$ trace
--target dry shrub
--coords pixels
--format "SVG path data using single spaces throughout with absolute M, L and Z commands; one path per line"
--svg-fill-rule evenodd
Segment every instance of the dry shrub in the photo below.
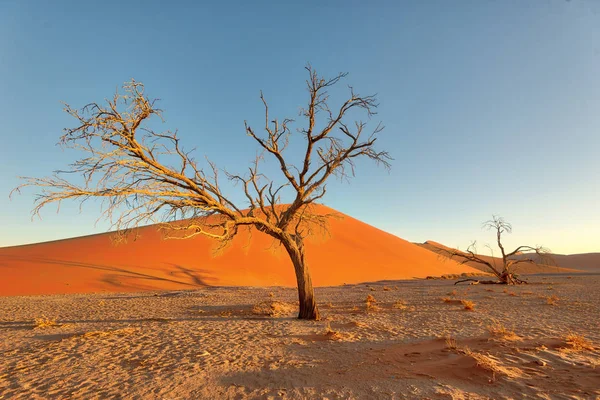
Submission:
M 325 333 L 324 331 L 325 337 L 329 340 L 340 340 L 343 338 L 341 334 L 337 331 L 332 330 L 329 322 L 328 322 L 325 328 Z
M 475 304 L 473 301 L 467 300 L 461 300 L 462 305 L 463 305 L 465 310 L 472 310 L 475 308 Z
M 549 305 L 553 305 L 553 306 L 558 304 L 558 300 L 559 300 L 558 296 L 554 295 L 550 296 L 547 296 L 546 299 L 546 303 Z
M 508 295 L 511 296 L 515 297 L 518 296 L 515 292 L 508 292 Z
M 392 289 L 386 286 L 384 286 L 383 289 L 383 291 L 389 291 Z
M 57 327 L 61 325 L 55 321 L 55 319 L 51 319 L 44 316 L 40 317 L 42 318 L 35 318 L 34 323 L 35 324 L 34 329 L 44 329 L 48 328 Z
M 267 295 L 272 298 L 273 296 L 274 298 L 274 294 L 275 293 L 271 292 Z
M 491 356 L 476 352 L 472 351 L 468 348 L 465 348 L 461 351 L 467 356 L 473 358 L 478 366 L 488 371 L 492 372 L 492 381 L 496 381 L 496 374 L 504 375 L 510 378 L 518 378 L 523 376 L 523 372 L 519 368 L 513 367 L 506 367 L 502 365 L 500 361 L 491 357 Z
M 515 334 L 514 331 L 509 330 L 498 321 L 494 320 L 487 328 L 491 335 L 497 338 L 508 341 L 518 341 L 523 339 Z
M 569 333 L 565 338 L 566 343 L 571 347 L 567 348 L 561 349 L 565 351 L 580 352 L 586 350 L 593 351 L 594 347 L 591 342 L 582 335 L 580 335 L 573 333 Z
M 376 305 L 377 301 L 372 295 L 368 295 L 365 301 L 367 311 L 375 311 L 379 310 L 379 307 Z
M 485 291 L 490 292 L 496 292 L 494 290 L 490 288 L 486 288 Z
M 368 303 L 377 303 L 377 300 L 374 298 L 375 297 L 369 294 L 366 299 L 365 302 Z
M 392 308 L 397 309 L 406 309 L 408 308 L 406 304 L 403 300 L 397 300 L 392 306 Z
M 457 295 L 457 291 L 456 290 L 452 290 L 452 291 L 447 293 L 448 296 L 455 296 Z
M 297 304 L 288 303 L 276 301 L 263 301 L 253 306 L 252 311 L 253 314 L 263 316 L 276 317 L 288 315 L 296 311 L 297 309 Z
M 451 337 L 448 337 L 445 339 L 446 349 L 453 351 L 457 351 L 458 349 L 457 340 Z

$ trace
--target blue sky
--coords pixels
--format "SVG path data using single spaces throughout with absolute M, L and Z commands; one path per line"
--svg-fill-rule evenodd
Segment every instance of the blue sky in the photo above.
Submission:
M 502 215 L 515 226 L 506 244 L 542 244 L 559 253 L 595 252 L 600 250 L 600 2 L 580 0 L 501 1 L 279 2 L 214 2 L 105 1 L 101 3 L 74 1 L 4 1 L 0 2 L 0 124 L 1 139 L 0 200 L 1 218 L 0 247 L 106 231 L 106 222 L 95 223 L 100 206 L 91 202 L 79 213 L 77 204 L 65 204 L 58 215 L 52 207 L 45 210 L 42 220 L 30 221 L 35 191 L 29 190 L 10 201 L 7 193 L 19 184 L 18 175 L 45 176 L 81 155 L 55 146 L 62 130 L 75 122 L 62 112 L 61 100 L 77 107 L 111 96 L 119 85 L 132 78 L 145 83 L 148 95 L 160 98 L 167 122 L 164 128 L 178 128 L 184 144 L 232 171 L 243 171 L 257 150 L 242 128 L 245 119 L 257 127 L 262 119 L 259 91 L 263 89 L 274 115 L 296 117 L 299 107 L 306 103 L 304 66 L 308 61 L 322 74 L 330 76 L 341 71 L 350 72 L 346 82 L 362 94 L 377 93 L 381 107 L 375 119 L 387 126 L 378 143 L 395 157 L 389 172 L 368 162 L 359 162 L 356 178 L 349 183 L 331 182 L 325 204 L 410 241 L 432 240 L 463 248 L 475 239 L 484 244 L 494 237 L 479 226 L 493 214 Z

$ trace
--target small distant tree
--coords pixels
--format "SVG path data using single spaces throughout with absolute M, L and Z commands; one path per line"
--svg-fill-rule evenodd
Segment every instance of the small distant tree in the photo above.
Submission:
M 297 282 L 300 319 L 320 319 L 310 274 L 305 258 L 304 239 L 316 228 L 326 229 L 327 215 L 315 212 L 314 205 L 326 195 L 327 180 L 333 176 L 344 179 L 354 176 L 355 159 L 368 158 L 389 168 L 390 155 L 385 151 L 376 151 L 374 145 L 383 127 L 380 123 L 367 132 L 367 124 L 362 121 L 347 122 L 349 112 L 362 111 L 369 118 L 375 114 L 378 106 L 375 95 L 361 96 L 350 87 L 349 96 L 336 108 L 330 108 L 328 90 L 348 75 L 341 73 L 330 79 L 320 77 L 309 64 L 307 71 L 308 106 L 299 113 L 305 124 L 292 132 L 292 119 L 272 119 L 263 93 L 259 94 L 265 109 L 264 130 L 262 135 L 245 122 L 245 132 L 259 147 L 261 152 L 245 174 L 233 174 L 220 169 L 208 160 L 206 170 L 182 146 L 176 131 L 155 132 L 148 122 L 157 119 L 162 120 L 162 110 L 156 107 L 157 100 L 146 97 L 142 83 L 131 80 L 103 104 L 91 103 L 79 110 L 66 105 L 64 110 L 78 121 L 75 127 L 66 129 L 60 141 L 63 146 L 82 151 L 88 155 L 74 162 L 67 171 L 57 171 L 51 177 L 39 178 L 25 177 L 23 186 L 32 186 L 40 189 L 33 212 L 36 216 L 44 206 L 72 199 L 84 202 L 91 198 L 104 198 L 102 214 L 121 234 L 144 223 L 159 223 L 167 238 L 189 238 L 202 234 L 220 242 L 218 249 L 227 246 L 242 227 L 253 228 L 270 236 L 284 247 L 292 262 Z M 219 182 L 219 172 L 239 186 L 248 203 L 239 207 L 223 191 Z M 259 169 L 263 157 L 271 157 L 281 170 L 282 179 L 278 184 Z M 294 165 L 286 151 L 292 134 L 301 136 L 305 145 L 300 154 L 295 154 L 302 164 Z M 291 190 L 290 202 L 283 204 L 281 196 L 287 190 Z
M 501 217 L 493 216 L 493 218 L 483 223 L 483 229 L 492 230 L 496 232 L 497 245 L 501 253 L 502 264 L 499 267 L 493 257 L 493 252 L 492 248 L 488 246 L 492 252 L 492 256 L 489 261 L 476 253 L 476 242 L 472 242 L 465 252 L 456 249 L 438 248 L 438 252 L 451 258 L 457 260 L 460 264 L 475 263 L 483 265 L 486 269 L 497 277 L 498 281 L 480 281 L 473 279 L 467 279 L 456 282 L 473 281 L 481 283 L 520 284 L 526 282 L 518 278 L 516 271 L 518 265 L 525 263 L 535 264 L 542 263 L 548 263 L 551 259 L 550 250 L 541 246 L 529 246 L 523 245 L 510 252 L 506 252 L 501 240 L 504 233 L 512 233 L 512 226 Z

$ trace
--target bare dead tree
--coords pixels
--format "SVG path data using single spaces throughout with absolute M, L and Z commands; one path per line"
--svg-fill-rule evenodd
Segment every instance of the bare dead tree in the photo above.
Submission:
M 483 228 L 489 230 L 494 230 L 496 234 L 497 245 L 500 250 L 502 257 L 502 263 L 500 266 L 496 265 L 496 260 L 492 255 L 489 260 L 476 253 L 476 242 L 472 242 L 465 252 L 455 249 L 441 248 L 437 248 L 438 252 L 453 259 L 458 259 L 460 264 L 475 263 L 482 265 L 490 272 L 497 277 L 497 281 L 481 281 L 473 279 L 467 279 L 456 282 L 474 281 L 480 283 L 519 284 L 527 282 L 518 278 L 516 271 L 517 265 L 525 263 L 536 264 L 541 262 L 546 263 L 551 261 L 550 250 L 541 246 L 519 246 L 511 252 L 506 252 L 501 240 L 503 233 L 512 233 L 512 226 L 501 217 L 493 216 L 493 218 L 483 223 Z
M 123 236 L 133 228 L 146 223 L 159 223 L 167 238 L 189 238 L 202 234 L 219 241 L 219 249 L 227 246 L 241 228 L 254 228 L 270 236 L 284 247 L 293 264 L 297 281 L 300 319 L 319 319 L 311 278 L 305 258 L 304 240 L 315 229 L 324 229 L 329 216 L 314 212 L 314 205 L 326 195 L 327 180 L 332 176 L 344 179 L 354 175 L 355 159 L 368 158 L 388 168 L 391 158 L 387 152 L 375 150 L 374 145 L 383 127 L 380 123 L 368 132 L 364 121 L 347 122 L 349 112 L 362 111 L 369 118 L 375 114 L 378 106 L 375 95 L 361 96 L 350 87 L 349 97 L 335 109 L 330 107 L 328 90 L 348 75 L 341 73 L 330 79 L 323 78 L 308 64 L 307 73 L 308 107 L 299 113 L 306 123 L 297 130 L 291 131 L 292 119 L 277 120 L 270 117 L 268 104 L 261 91 L 260 98 L 264 106 L 265 116 L 262 135 L 245 122 L 245 131 L 259 146 L 262 152 L 245 174 L 234 174 L 221 170 L 209 160 L 205 170 L 182 145 L 176 131 L 155 132 L 148 123 L 162 117 L 162 110 L 156 107 L 157 101 L 146 97 L 143 83 L 132 80 L 104 104 L 90 103 L 78 111 L 65 104 L 65 111 L 77 120 L 77 127 L 66 129 L 59 142 L 65 147 L 82 151 L 88 155 L 76 161 L 65 171 L 56 171 L 51 177 L 39 178 L 24 177 L 25 183 L 14 190 L 30 185 L 40 189 L 32 214 L 39 216 L 40 210 L 47 205 L 73 199 L 83 203 L 92 198 L 104 199 L 101 214 Z M 238 206 L 222 190 L 219 181 L 219 172 L 242 189 L 248 205 Z M 286 151 L 292 135 L 301 135 L 304 141 L 301 166 L 291 163 Z M 264 157 L 272 157 L 281 170 L 281 182 L 277 183 L 258 170 Z M 283 203 L 281 197 L 285 190 L 291 190 L 290 202 Z

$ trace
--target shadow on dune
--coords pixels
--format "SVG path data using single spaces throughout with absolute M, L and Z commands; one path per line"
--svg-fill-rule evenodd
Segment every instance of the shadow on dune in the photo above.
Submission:
M 173 276 L 173 278 L 165 277 L 158 274 L 152 274 L 153 270 L 139 266 L 121 267 L 109 265 L 87 263 L 78 261 L 72 261 L 41 257 L 27 257 L 11 255 L 0 255 L 0 267 L 8 268 L 11 261 L 16 262 L 32 263 L 46 265 L 53 265 L 72 268 L 82 268 L 98 270 L 108 272 L 99 277 L 99 282 L 103 282 L 113 288 L 138 291 L 159 289 L 150 285 L 145 285 L 134 281 L 165 282 L 186 286 L 193 288 L 202 288 L 211 286 L 211 282 L 215 282 L 217 278 L 211 275 L 208 271 L 200 269 L 193 269 L 175 264 L 166 264 L 166 268 L 155 272 L 162 272 L 162 274 Z M 139 271 L 144 269 L 144 273 Z

